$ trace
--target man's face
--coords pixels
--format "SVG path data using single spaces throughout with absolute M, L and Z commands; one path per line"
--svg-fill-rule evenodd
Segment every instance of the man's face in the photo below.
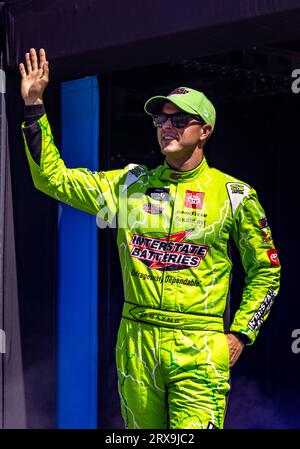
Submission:
M 173 126 L 169 117 L 168 120 L 163 123 L 161 127 L 157 128 L 157 135 L 159 144 L 161 148 L 161 152 L 166 155 L 179 155 L 194 151 L 195 147 L 199 143 L 199 139 L 202 133 L 201 129 L 202 127 L 200 123 L 196 120 L 189 121 L 185 128 L 177 128 Z M 172 114 L 182 110 L 174 104 L 170 102 L 166 102 L 161 111 L 168 114 Z

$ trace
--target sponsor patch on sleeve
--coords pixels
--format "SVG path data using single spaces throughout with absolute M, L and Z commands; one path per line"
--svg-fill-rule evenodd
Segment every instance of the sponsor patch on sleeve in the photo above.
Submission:
M 268 222 L 266 217 L 263 218 L 259 220 L 259 224 L 261 229 L 269 227 L 268 226 Z
M 147 174 L 142 166 L 135 164 L 129 164 L 128 167 L 129 170 L 128 171 L 125 183 L 123 186 L 123 192 L 127 190 L 126 189 L 139 180 L 140 177 L 144 176 L 148 175 Z
M 234 182 L 230 182 L 226 184 L 226 185 L 232 209 L 233 216 L 235 212 L 241 202 L 245 196 L 247 196 L 250 190 L 251 189 L 247 186 L 241 183 Z
M 272 305 L 274 301 L 274 299 L 277 294 L 271 286 L 268 291 L 264 299 L 259 308 L 254 314 L 251 320 L 249 321 L 248 326 L 250 329 L 255 331 L 259 330 L 264 321 L 264 318 L 271 308 Z
M 267 250 L 267 254 L 269 258 L 271 265 L 280 266 L 280 262 L 278 256 L 277 250 L 275 249 L 269 249 L 271 250 Z

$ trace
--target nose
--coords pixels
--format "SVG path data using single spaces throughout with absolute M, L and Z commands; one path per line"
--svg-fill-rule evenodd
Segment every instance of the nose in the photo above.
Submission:
M 166 129 L 170 128 L 173 128 L 173 126 L 171 122 L 171 118 L 169 117 L 167 117 L 167 120 L 162 124 L 162 128 L 165 128 L 163 129 L 168 128 Z

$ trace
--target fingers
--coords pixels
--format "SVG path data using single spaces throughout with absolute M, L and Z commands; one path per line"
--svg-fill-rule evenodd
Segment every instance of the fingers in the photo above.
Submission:
M 20 63 L 19 66 L 19 68 L 21 76 L 22 79 L 26 79 L 26 72 L 25 67 L 23 63 Z
M 40 49 L 40 62 L 39 67 L 38 66 L 38 60 L 35 48 L 31 48 L 29 53 L 26 53 L 25 56 L 26 65 L 28 73 L 35 71 L 39 68 L 42 68 L 43 63 L 46 61 L 46 55 L 44 49 Z
M 25 53 L 26 69 L 23 63 L 19 63 L 19 68 L 22 79 L 33 79 L 32 77 L 39 79 L 43 79 L 46 83 L 49 82 L 49 64 L 46 58 L 46 52 L 42 47 L 39 51 L 39 62 L 35 49 L 31 48 L 29 53 Z M 27 73 L 26 71 L 27 68 Z
M 43 68 L 44 72 L 43 77 L 45 80 L 46 81 L 48 82 L 49 80 L 49 64 L 47 60 L 46 62 L 44 62 Z
M 35 71 L 38 69 L 38 63 L 37 59 L 36 50 L 33 48 L 30 49 L 30 54 L 31 60 L 32 70 Z
M 243 349 L 242 347 L 235 347 L 235 346 L 230 348 L 230 368 L 234 365 L 240 356 Z
M 40 69 L 43 68 L 44 63 L 46 62 L 46 53 L 44 49 L 42 47 L 39 51 L 39 56 L 40 60 L 39 67 Z
M 31 64 L 30 55 L 31 54 L 27 53 L 25 55 L 26 66 L 27 68 L 27 72 L 30 73 L 32 72 L 32 68 Z
M 230 368 L 234 365 L 240 356 L 243 350 L 244 346 L 244 345 L 235 334 L 230 333 L 228 334 L 227 335 L 227 339 L 229 348 Z

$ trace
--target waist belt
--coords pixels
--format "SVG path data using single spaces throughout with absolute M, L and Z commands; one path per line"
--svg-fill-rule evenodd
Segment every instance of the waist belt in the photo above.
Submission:
M 123 306 L 122 317 L 139 322 L 146 323 L 162 327 L 183 329 L 184 330 L 196 330 L 213 331 L 224 332 L 224 325 L 222 317 L 207 315 L 190 314 L 182 312 L 158 309 L 139 305 L 125 301 Z

